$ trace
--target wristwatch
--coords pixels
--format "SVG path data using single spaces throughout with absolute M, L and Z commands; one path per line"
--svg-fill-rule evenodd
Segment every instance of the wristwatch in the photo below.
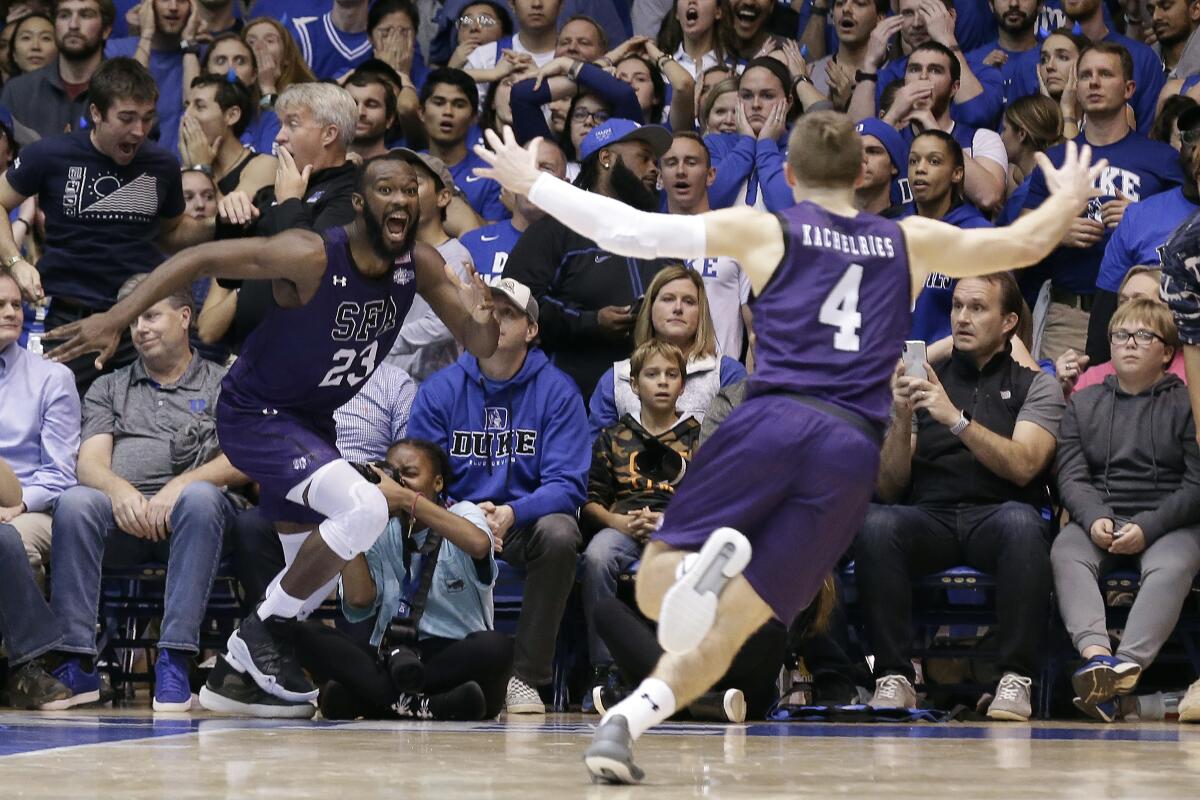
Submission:
M 855 82 L 869 81 L 876 82 L 878 81 L 878 72 L 868 72 L 861 70 L 856 70 L 855 75 Z
M 25 260 L 23 256 L 19 255 L 15 255 L 4 259 L 3 262 L 4 269 L 11 269 L 17 263 Z
M 182 54 L 187 54 L 199 56 L 201 51 L 201 44 L 197 41 L 182 39 L 180 42 L 180 50 Z
M 270 94 L 265 94 L 260 98 L 259 105 L 261 109 L 272 109 L 278 96 L 277 94 L 269 93 Z
M 578 76 L 584 64 L 583 61 L 576 60 L 568 70 L 566 77 L 573 82 L 578 83 Z
M 813 82 L 809 76 L 801 74 L 796 76 L 792 81 L 791 87 L 793 94 L 796 90 L 797 84 L 805 82 L 811 85 Z
M 972 422 L 970 415 L 965 411 L 960 411 L 960 418 L 949 428 L 949 432 L 956 437 L 960 436 L 962 433 Z

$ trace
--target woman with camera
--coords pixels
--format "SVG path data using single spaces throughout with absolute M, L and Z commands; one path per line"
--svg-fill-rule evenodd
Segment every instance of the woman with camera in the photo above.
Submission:
M 447 509 L 443 502 L 449 467 L 447 455 L 431 441 L 404 438 L 389 449 L 385 468 L 402 487 L 402 495 L 388 498 L 390 507 L 400 507 L 372 549 L 348 562 L 341 575 L 342 608 L 349 621 L 375 620 L 369 648 L 337 630 L 315 622 L 299 626 L 295 645 L 300 661 L 322 687 L 319 702 L 325 719 L 412 717 L 451 720 L 476 720 L 495 717 L 503 707 L 513 656 L 512 639 L 493 630 L 492 587 L 496 577 L 494 544 L 483 512 L 471 502 L 459 502 Z

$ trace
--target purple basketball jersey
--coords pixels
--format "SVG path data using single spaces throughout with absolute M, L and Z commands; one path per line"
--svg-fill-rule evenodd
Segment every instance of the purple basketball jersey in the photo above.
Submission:
M 910 325 L 911 283 L 903 233 L 896 223 L 868 213 L 849 218 L 836 215 L 811 202 L 803 202 L 778 214 L 785 236 L 785 253 L 777 269 L 754 304 L 755 354 L 756 370 L 749 380 L 749 395 L 784 392 L 812 396 L 858 415 L 883 430 L 890 412 L 890 380 Z
M 317 292 L 305 305 L 295 308 L 273 307 L 259 326 L 251 333 L 223 383 L 221 400 L 246 409 L 275 408 L 317 418 L 327 417 L 356 394 L 390 350 L 416 294 L 416 274 L 409 254 L 397 259 L 391 271 L 378 279 L 365 278 L 353 264 L 346 231 L 339 226 L 323 232 L 328 265 Z

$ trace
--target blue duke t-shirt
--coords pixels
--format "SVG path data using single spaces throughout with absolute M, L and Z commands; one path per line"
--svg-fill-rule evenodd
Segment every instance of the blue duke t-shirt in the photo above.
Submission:
M 521 235 L 510 220 L 502 221 L 473 230 L 460 237 L 460 241 L 470 254 L 476 271 L 484 282 L 493 286 L 501 280 L 508 257 Z
M 1111 237 L 1105 249 L 1096 284 L 1099 289 L 1117 292 L 1128 270 L 1135 265 L 1161 266 L 1160 251 L 1177 227 L 1193 215 L 1200 207 L 1185 197 L 1182 188 L 1175 188 L 1129 206 Z
M 1101 205 L 1115 198 L 1118 190 L 1136 203 L 1184 183 L 1179 161 L 1179 154 L 1169 145 L 1151 140 L 1133 130 L 1122 139 L 1110 145 L 1092 146 L 1093 163 L 1105 158 L 1109 162 L 1096 184 L 1101 191 L 1100 196 L 1093 198 L 1083 214 L 1099 221 Z M 1055 286 L 1081 294 L 1090 294 L 1095 291 L 1098 269 L 1112 231 L 1106 228 L 1103 240 L 1090 248 L 1058 247 L 1042 264 Z M 1040 168 L 1033 173 L 1024 209 L 1038 208 L 1049 195 L 1044 176 Z M 1066 146 L 1057 145 L 1045 153 L 1056 167 L 1062 164 Z M 1080 145 L 1087 144 L 1086 135 L 1082 134 L 1074 140 Z
M 178 217 L 185 209 L 178 162 L 170 153 L 147 139 L 129 165 L 121 166 L 93 146 L 89 129 L 68 134 L 44 138 L 23 148 L 5 175 L 8 182 L 22 196 L 39 196 L 39 204 L 46 217 L 46 250 L 37 264 L 47 295 L 71 298 L 91 307 L 106 308 L 115 302 L 117 290 L 130 276 L 152 270 L 165 259 L 156 243 L 160 221 Z

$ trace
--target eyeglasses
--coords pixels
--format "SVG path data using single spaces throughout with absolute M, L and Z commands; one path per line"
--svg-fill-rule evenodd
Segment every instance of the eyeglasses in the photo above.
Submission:
M 1165 344 L 1165 339 L 1150 330 L 1144 329 L 1139 329 L 1135 332 L 1131 332 L 1121 329 L 1116 329 L 1111 331 L 1109 337 L 1111 345 L 1116 346 L 1122 346 L 1127 344 L 1131 337 L 1135 340 L 1137 345 L 1143 347 L 1148 347 L 1156 340 L 1161 341 Z
M 590 110 L 586 108 L 578 107 L 573 112 L 571 116 L 572 121 L 581 123 L 586 122 L 589 118 L 599 125 L 607 122 L 610 118 L 609 112 L 602 110 Z
M 483 28 L 488 28 L 493 27 L 499 24 L 497 19 L 493 16 L 481 14 L 476 16 L 464 15 L 459 17 L 457 21 L 457 26 L 461 28 L 476 25 Z

